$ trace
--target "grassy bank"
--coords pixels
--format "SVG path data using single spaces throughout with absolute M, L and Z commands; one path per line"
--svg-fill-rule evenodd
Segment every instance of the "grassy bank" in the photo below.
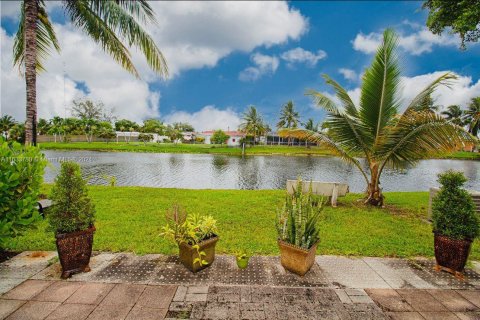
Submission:
M 195 212 L 212 214 L 218 221 L 221 240 L 217 247 L 220 253 L 232 253 L 240 249 L 246 249 L 253 253 L 272 255 L 278 254 L 274 221 L 277 209 L 282 203 L 284 192 L 279 190 L 261 190 L 255 191 L 233 190 L 197 190 L 91 186 L 90 193 L 95 202 L 97 210 L 96 232 L 94 244 L 94 250 L 115 251 L 129 251 L 141 254 L 152 253 L 174 254 L 178 249 L 158 235 L 165 222 L 164 211 L 175 201 L 182 205 L 190 212 Z M 321 242 L 318 250 L 318 254 L 360 255 L 371 256 L 396 256 L 405 257 L 433 255 L 433 237 L 430 226 L 425 220 L 428 197 L 427 193 L 386 193 L 388 208 L 384 209 L 365 208 L 358 200 L 362 196 L 353 194 L 345 198 L 340 198 L 339 208 L 326 207 L 321 224 Z M 37 228 L 16 239 L 11 250 L 55 250 L 53 234 L 45 231 L 47 225 L 46 221 L 41 221 Z M 477 242 L 472 249 L 472 258 L 480 259 L 480 249 Z
M 49 143 L 39 143 L 40 148 L 46 150 L 88 150 L 95 151 L 116 152 L 120 151 L 127 152 L 174 153 L 222 154 L 229 155 L 242 155 L 242 150 L 238 147 L 231 147 L 215 145 L 199 144 L 167 144 L 149 143 L 145 144 L 136 142 L 129 143 L 121 142 L 118 143 L 114 142 L 107 143 L 103 142 L 95 142 L 89 143 L 85 142 L 63 143 L 57 143 L 49 142 Z M 329 151 L 319 147 L 289 146 L 282 146 L 274 145 L 264 146 L 259 146 L 249 147 L 245 150 L 247 155 L 282 155 L 303 156 L 307 155 L 318 156 L 328 156 L 333 154 Z M 460 151 L 437 157 L 439 158 L 450 159 L 480 160 L 480 153 L 476 153 Z
M 130 143 L 120 142 L 119 143 L 113 142 L 108 143 L 100 142 L 87 143 L 85 142 L 78 142 L 74 143 L 43 143 L 39 144 L 41 149 L 52 150 L 75 150 L 112 151 L 163 153 L 187 153 L 210 154 L 242 155 L 242 149 L 239 147 L 230 147 L 217 145 L 199 144 L 191 144 L 151 143 L 146 144 L 135 142 Z M 246 154 L 255 155 L 315 155 L 320 156 L 331 155 L 331 153 L 323 148 L 315 147 L 308 148 L 297 146 L 255 146 L 246 148 Z

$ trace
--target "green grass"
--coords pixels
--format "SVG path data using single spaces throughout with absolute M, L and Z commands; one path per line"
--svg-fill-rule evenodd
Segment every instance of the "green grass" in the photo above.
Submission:
M 280 190 L 199 190 L 90 186 L 90 193 L 96 205 L 97 217 L 94 250 L 111 251 L 127 251 L 141 254 L 154 253 L 173 254 L 177 252 L 176 246 L 166 241 L 159 235 L 165 222 L 164 212 L 172 203 L 177 202 L 185 207 L 188 211 L 212 215 L 218 220 L 220 240 L 217 247 L 218 253 L 232 253 L 244 248 L 252 253 L 271 255 L 278 254 L 274 221 L 277 209 L 282 203 L 284 192 Z M 352 194 L 340 199 L 339 208 L 325 207 L 321 225 L 321 240 L 318 250 L 319 254 L 410 257 L 417 256 L 433 256 L 433 237 L 430 224 L 425 220 L 428 197 L 426 192 L 386 193 L 387 209 L 366 208 L 361 201 L 361 195 Z M 25 235 L 14 240 L 11 250 L 55 250 L 53 234 L 45 231 L 47 225 L 46 221 L 41 221 L 36 229 L 28 231 Z M 473 247 L 471 258 L 480 259 L 480 250 L 477 242 Z
M 215 145 L 197 144 L 147 143 L 146 145 L 138 142 L 127 143 L 123 142 L 118 143 L 114 142 L 107 143 L 103 142 L 94 142 L 90 143 L 84 142 L 62 143 L 47 142 L 38 144 L 41 149 L 50 150 L 86 150 L 110 152 L 120 151 L 127 152 L 168 153 L 189 153 L 212 154 L 241 155 L 242 151 L 240 147 L 231 147 Z M 245 150 L 247 155 L 282 155 L 303 156 L 307 155 L 318 156 L 327 156 L 332 155 L 331 152 L 320 147 L 286 146 L 271 145 L 267 146 L 262 145 L 260 146 L 249 147 Z M 480 160 L 480 153 L 460 151 L 440 156 L 437 158 L 452 159 Z
M 57 150 L 82 150 L 105 151 L 143 152 L 158 153 L 190 153 L 213 154 L 242 155 L 242 149 L 239 147 L 232 147 L 216 145 L 198 144 L 149 143 L 145 144 L 136 142 L 129 143 L 121 142 L 118 143 L 114 142 L 107 143 L 101 142 L 96 142 L 88 143 L 84 142 L 66 143 L 39 143 L 40 149 Z M 315 147 L 308 148 L 300 146 L 255 146 L 246 148 L 246 155 L 271 155 L 275 154 L 284 155 L 316 155 L 320 156 L 331 155 L 331 153 L 323 148 Z

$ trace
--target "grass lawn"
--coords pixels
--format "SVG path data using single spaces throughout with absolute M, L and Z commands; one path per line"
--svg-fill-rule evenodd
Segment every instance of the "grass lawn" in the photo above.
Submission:
M 106 151 L 146 152 L 157 153 L 191 153 L 214 154 L 241 155 L 243 150 L 239 147 L 230 147 L 217 145 L 197 144 L 147 143 L 146 145 L 138 142 L 127 143 L 123 142 L 118 143 L 114 142 L 107 143 L 103 142 L 95 142 L 89 143 L 85 142 L 65 143 L 39 143 L 40 149 L 61 150 L 83 150 Z M 259 155 L 271 155 L 275 154 L 284 155 L 316 155 L 320 156 L 331 155 L 330 151 L 317 147 L 308 148 L 300 146 L 263 146 L 246 147 L 246 154 L 250 155 L 254 154 Z
M 85 142 L 59 143 L 50 142 L 38 144 L 41 149 L 50 150 L 87 150 L 113 152 L 113 151 L 136 152 L 167 153 L 190 153 L 213 154 L 241 155 L 242 151 L 240 147 L 231 147 L 215 145 L 199 144 L 195 144 L 149 143 L 145 144 L 137 142 L 128 143 L 122 142 L 117 143 L 113 142 L 108 143 L 102 142 L 95 142 L 89 143 Z M 327 156 L 332 155 L 331 152 L 320 147 L 286 146 L 271 145 L 267 146 L 262 145 L 260 146 L 249 147 L 245 150 L 247 155 L 282 155 L 303 156 L 307 155 L 320 156 Z M 480 153 L 460 151 L 437 157 L 439 158 L 475 160 L 480 160 Z
M 128 251 L 140 254 L 153 253 L 173 254 L 177 252 L 176 246 L 164 240 L 159 234 L 165 222 L 164 211 L 175 201 L 184 206 L 188 211 L 212 215 L 218 220 L 220 240 L 217 246 L 218 253 L 232 253 L 243 248 L 253 253 L 269 255 L 278 255 L 274 222 L 276 210 L 282 203 L 284 192 L 279 190 L 199 190 L 91 186 L 90 193 L 96 205 L 97 210 L 96 233 L 94 243 L 94 250 L 110 251 Z M 319 254 L 410 257 L 417 256 L 433 256 L 433 237 L 430 226 L 425 220 L 428 197 L 426 192 L 386 193 L 387 209 L 366 208 L 359 200 L 362 195 L 352 194 L 345 198 L 340 198 L 339 208 L 326 207 L 321 225 L 321 242 L 318 249 Z M 11 250 L 55 250 L 53 233 L 44 231 L 47 225 L 46 221 L 41 221 L 36 229 L 28 231 L 25 235 L 14 240 Z M 471 258 L 480 259 L 480 249 L 477 241 L 473 247 Z

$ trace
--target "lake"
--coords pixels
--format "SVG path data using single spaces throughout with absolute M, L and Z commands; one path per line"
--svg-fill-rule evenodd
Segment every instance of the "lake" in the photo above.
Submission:
M 58 172 L 59 164 L 61 160 L 73 160 L 81 165 L 84 177 L 88 179 L 90 184 L 108 185 L 107 176 L 115 176 L 117 186 L 138 186 L 199 189 L 285 189 L 286 179 L 294 179 L 298 177 L 328 182 L 341 182 L 349 184 L 351 192 L 362 192 L 365 188 L 365 181 L 357 169 L 334 157 L 251 156 L 241 157 L 235 156 L 200 154 L 169 154 L 83 151 L 59 151 L 45 150 L 44 153 L 52 165 L 47 168 L 45 175 L 46 182 L 52 182 Z M 418 165 L 403 171 L 384 170 L 381 180 L 384 191 L 425 191 L 436 185 L 437 174 L 448 169 L 462 170 L 468 179 L 467 189 L 480 190 L 480 161 L 434 159 L 420 161 Z

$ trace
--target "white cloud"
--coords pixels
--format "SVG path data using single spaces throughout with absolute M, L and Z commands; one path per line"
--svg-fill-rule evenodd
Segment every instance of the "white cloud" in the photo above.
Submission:
M 480 80 L 475 83 L 472 81 L 472 77 L 457 75 L 458 79 L 452 83 L 451 87 L 441 86 L 433 93 L 432 97 L 436 104 L 445 107 L 455 104 L 464 108 L 470 101 L 474 97 L 480 96 Z M 401 77 L 400 93 L 401 105 L 401 110 L 405 109 L 415 96 L 420 93 L 423 89 L 447 71 L 436 71 L 436 72 L 410 77 Z M 359 105 L 361 90 L 359 87 L 352 90 L 347 91 L 355 105 Z M 340 105 L 340 101 L 335 96 L 328 92 L 322 92 L 339 105 Z
M 76 83 L 83 82 L 89 89 L 88 97 L 94 100 L 100 100 L 109 108 L 114 108 L 119 117 L 127 117 L 138 122 L 147 117 L 154 117 L 158 116 L 159 93 L 151 92 L 146 82 L 136 79 L 119 66 L 94 43 L 69 25 L 54 25 L 62 50 L 60 56 L 53 57 L 47 60 L 45 64 L 47 72 L 40 75 L 37 79 L 37 105 L 39 117 L 48 118 L 58 115 L 65 116 L 65 105 L 70 108 L 73 99 L 84 96 L 83 91 L 76 87 Z M 13 40 L 1 28 L 1 50 L 2 54 L 1 77 L 1 112 L 12 115 L 18 120 L 25 120 L 25 81 L 20 77 L 17 69 L 12 66 L 12 50 Z M 64 80 L 63 76 L 64 68 L 66 74 L 64 95 Z
M 281 54 L 281 58 L 286 61 L 291 65 L 295 63 L 305 63 L 312 67 L 316 65 L 318 61 L 323 59 L 327 57 L 327 53 L 323 50 L 319 50 L 315 53 L 304 49 L 300 47 L 292 49 Z
M 188 122 L 194 127 L 196 131 L 203 131 L 220 129 L 225 130 L 236 130 L 240 124 L 241 120 L 238 114 L 230 108 L 224 110 L 218 109 L 214 106 L 206 106 L 194 113 L 190 113 L 183 111 L 176 111 L 165 116 L 165 120 L 167 123 L 180 122 Z
M 446 107 L 455 104 L 462 106 L 464 108 L 470 101 L 472 97 L 480 96 L 480 80 L 475 83 L 472 81 L 472 77 L 457 75 L 458 79 L 452 84 L 451 88 L 444 86 L 440 86 L 432 96 L 436 104 Z M 402 93 L 403 103 L 404 107 L 425 87 L 447 71 L 438 71 L 413 77 L 402 77 L 402 85 L 403 89 Z
M 289 7 L 287 1 L 271 2 L 166 2 L 155 1 L 150 3 L 156 14 L 158 26 L 148 26 L 148 31 L 166 57 L 171 76 L 175 77 L 183 70 L 215 66 L 219 60 L 235 51 L 249 52 L 260 46 L 268 47 L 297 39 L 308 30 L 308 21 L 299 11 Z M 63 62 L 65 62 L 65 71 L 67 75 L 65 101 L 69 106 L 72 99 L 84 93 L 76 87 L 76 82 L 84 82 L 90 91 L 89 98 L 103 101 L 107 107 L 114 107 L 119 117 L 127 117 L 139 121 L 145 118 L 158 116 L 160 93 L 151 91 L 148 85 L 160 80 L 148 67 L 144 59 L 138 51 L 132 50 L 133 60 L 143 80 L 135 79 L 120 67 L 94 43 L 85 35 L 69 25 L 55 25 L 62 50 L 60 57 L 56 53 L 46 62 L 47 72 L 39 77 L 37 90 L 39 117 L 46 117 L 64 114 L 63 73 Z M 12 38 L 6 35 L 2 28 L 1 61 L 1 112 L 12 114 L 19 120 L 24 120 L 25 98 L 24 82 L 12 67 Z M 2 16 L 14 17 L 18 15 L 18 3 L 7 3 L 1 2 Z M 259 64 L 274 71 L 279 65 L 273 61 L 269 64 L 259 60 Z M 47 7 L 49 11 L 61 3 L 47 1 Z
M 432 34 L 427 28 L 423 27 L 418 30 L 408 35 L 403 34 L 399 34 L 398 44 L 401 49 L 413 55 L 422 55 L 420 54 L 431 52 L 434 46 L 458 46 L 459 42 L 458 36 L 446 33 L 442 34 L 441 36 Z M 382 34 L 373 32 L 366 35 L 360 32 L 352 42 L 355 50 L 368 54 L 375 53 L 382 40 Z
M 343 75 L 344 78 L 351 81 L 355 81 L 358 80 L 359 76 L 354 70 L 346 68 L 340 68 L 338 71 L 339 73 Z
M 20 8 L 21 2 L 19 1 L 1 1 L 0 4 L 0 17 L 8 17 L 13 19 L 18 20 L 18 19 L 20 12 Z
M 235 1 L 219 1 L 191 2 L 175 1 L 169 2 L 156 1 L 150 2 L 156 13 L 159 27 L 153 29 L 152 33 L 159 47 L 166 56 L 172 75 L 176 75 L 183 70 L 215 66 L 219 60 L 234 51 L 249 52 L 260 46 L 268 47 L 279 44 L 285 43 L 290 39 L 296 40 L 307 31 L 308 27 L 307 19 L 301 15 L 299 11 L 289 7 L 287 2 Z
M 239 80 L 244 81 L 254 81 L 258 80 L 262 76 L 268 74 L 274 74 L 279 66 L 279 61 L 278 57 L 265 55 L 258 53 L 256 53 L 251 56 L 251 60 L 256 65 L 253 67 L 248 67 L 239 73 Z

